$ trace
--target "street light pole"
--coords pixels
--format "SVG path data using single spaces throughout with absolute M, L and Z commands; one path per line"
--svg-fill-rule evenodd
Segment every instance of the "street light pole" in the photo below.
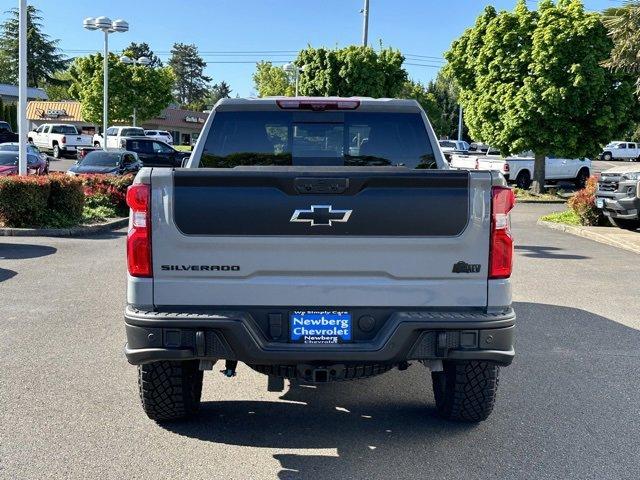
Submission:
M 26 143 L 28 131 L 26 116 L 27 96 L 27 0 L 20 0 L 19 7 L 19 85 L 18 118 L 18 130 L 19 140 L 18 138 L 19 166 L 18 171 L 19 175 L 27 175 L 27 147 Z
M 458 141 L 462 141 L 463 135 L 463 108 L 461 104 L 459 106 L 459 112 L 458 133 Z
M 364 7 L 362 11 L 363 15 L 363 25 L 362 40 L 362 44 L 365 48 L 368 44 L 368 35 L 369 13 L 369 0 L 364 0 Z
M 108 101 L 109 97 L 108 95 L 109 75 L 108 60 L 109 56 L 108 39 L 109 31 L 104 29 L 104 41 L 103 64 L 103 149 L 107 152 L 107 137 L 106 132 L 108 128 Z
M 104 34 L 103 69 L 103 134 L 102 147 L 106 152 L 107 148 L 107 138 L 106 131 L 108 127 L 108 84 L 109 80 L 108 63 L 109 58 L 108 37 L 109 33 L 119 32 L 123 33 L 129 30 L 129 26 L 127 22 L 120 19 L 113 21 L 109 18 L 105 16 L 95 18 L 91 17 L 84 19 L 83 24 L 84 28 L 88 30 L 101 30 Z

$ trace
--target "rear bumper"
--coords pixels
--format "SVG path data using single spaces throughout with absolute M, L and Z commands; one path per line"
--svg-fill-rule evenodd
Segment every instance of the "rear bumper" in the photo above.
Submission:
M 511 308 L 496 314 L 471 311 L 395 311 L 371 341 L 334 345 L 309 345 L 272 341 L 262 332 L 248 313 L 240 311 L 213 311 L 205 313 L 145 312 L 127 306 L 125 314 L 127 340 L 125 354 L 130 364 L 141 364 L 164 360 L 219 359 L 236 360 L 253 365 L 294 365 L 302 363 L 356 362 L 361 364 L 370 362 L 391 364 L 409 360 L 448 359 L 453 360 L 485 360 L 507 365 L 511 363 L 514 355 L 515 312 Z

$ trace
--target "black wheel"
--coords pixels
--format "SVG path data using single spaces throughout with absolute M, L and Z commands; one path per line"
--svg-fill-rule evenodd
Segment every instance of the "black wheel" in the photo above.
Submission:
M 443 372 L 432 372 L 432 378 L 436 407 L 440 416 L 446 419 L 451 420 L 470 422 L 478 422 L 487 419 L 493 410 L 499 378 L 499 367 L 494 363 L 482 361 L 475 361 L 453 362 L 443 362 Z
M 520 172 L 519 173 L 516 178 L 516 185 L 518 188 L 526 190 L 530 188 L 531 184 L 531 177 L 528 171 L 524 170 Z
M 588 169 L 584 168 L 578 172 L 577 176 L 574 181 L 576 187 L 580 189 L 585 188 L 587 180 L 589 179 L 590 175 L 590 173 Z
M 61 156 L 61 151 L 58 144 L 55 144 L 53 147 L 53 156 L 55 159 L 59 159 Z
M 94 141 L 94 147 L 96 148 L 100 148 L 100 143 L 96 141 L 95 143 Z
M 603 155 L 602 159 L 605 161 L 611 161 L 612 159 L 612 154 L 609 152 L 605 152 Z
M 634 231 L 640 228 L 640 219 L 624 219 L 608 217 L 610 222 L 612 225 L 622 229 Z
M 202 389 L 203 373 L 199 368 L 199 361 L 161 361 L 138 366 L 138 381 L 140 397 L 143 409 L 149 418 L 156 421 L 163 421 L 187 418 L 195 414 L 199 410 Z

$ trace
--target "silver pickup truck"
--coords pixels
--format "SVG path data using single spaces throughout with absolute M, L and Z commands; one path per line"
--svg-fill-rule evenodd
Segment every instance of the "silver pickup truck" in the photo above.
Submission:
M 195 415 L 199 406 L 204 371 L 223 361 L 223 376 L 234 377 L 238 361 L 267 376 L 270 391 L 282 391 L 285 380 L 314 383 L 362 379 L 419 363 L 431 371 L 437 410 L 444 418 L 474 422 L 486 419 L 494 406 L 499 368 L 510 364 L 514 356 L 514 312 L 511 305 L 512 240 L 509 215 L 515 198 L 499 172 L 449 170 L 426 115 L 416 101 L 360 98 L 269 98 L 261 99 L 224 99 L 216 105 L 185 168 L 142 168 L 126 195 L 131 211 L 127 242 L 128 276 L 125 353 L 129 362 L 138 366 L 140 394 L 145 413 L 157 422 Z

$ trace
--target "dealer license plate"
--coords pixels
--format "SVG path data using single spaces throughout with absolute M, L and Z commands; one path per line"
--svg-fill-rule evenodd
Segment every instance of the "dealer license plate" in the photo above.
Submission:
M 348 342 L 352 342 L 352 318 L 350 312 L 338 311 L 322 311 L 295 311 L 290 314 L 290 340 L 295 343 L 316 344 L 335 344 Z
M 596 207 L 602 209 L 604 206 L 604 199 L 602 198 L 596 198 Z

